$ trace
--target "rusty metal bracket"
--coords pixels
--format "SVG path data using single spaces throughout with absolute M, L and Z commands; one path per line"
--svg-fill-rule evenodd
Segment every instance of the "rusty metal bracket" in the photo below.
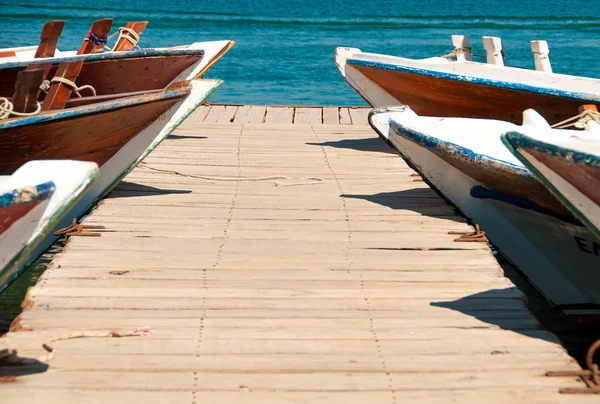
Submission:
M 97 237 L 101 236 L 101 232 L 94 232 L 89 230 L 100 230 L 105 229 L 105 226 L 95 225 L 86 225 L 78 224 L 75 218 L 72 221 L 71 225 L 70 225 L 53 233 L 57 236 L 64 236 L 68 237 L 73 236 L 78 236 Z
M 483 242 L 488 243 L 489 241 L 487 237 L 485 236 L 485 232 L 480 230 L 479 224 L 475 224 L 475 231 L 471 232 L 463 232 L 451 231 L 447 234 L 455 235 L 459 235 L 461 236 L 453 240 L 456 242 Z
M 589 369 L 583 369 L 579 371 L 550 371 L 546 373 L 546 376 L 551 377 L 580 377 L 587 387 L 583 388 L 565 388 L 558 390 L 562 394 L 579 394 L 583 395 L 592 394 L 600 394 L 600 373 L 599 366 L 592 361 L 596 352 L 600 347 L 600 339 L 591 345 L 586 354 L 586 365 Z

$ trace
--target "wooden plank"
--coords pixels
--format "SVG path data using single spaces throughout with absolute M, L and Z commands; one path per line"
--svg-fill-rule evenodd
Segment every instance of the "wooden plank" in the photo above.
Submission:
M 250 111 L 249 109 L 246 119 L 246 121 L 242 123 L 260 124 L 263 123 L 265 117 L 266 111 L 266 107 L 264 106 L 258 106 L 252 105 L 254 106 L 250 106 Z
M 294 124 L 322 124 L 322 108 L 306 108 L 296 107 L 294 117 Z
M 349 108 L 349 113 L 351 117 L 352 123 L 352 125 L 368 125 L 368 115 L 371 109 L 369 108 Z
M 235 114 L 233 121 L 233 123 L 239 124 L 240 122 L 241 124 L 246 123 L 246 122 L 248 118 L 248 114 L 250 111 L 252 107 L 250 106 L 239 106 Z
M 343 125 L 350 125 L 352 124 L 352 120 L 350 116 L 349 109 L 349 108 L 342 107 L 339 109 L 340 117 L 340 124 Z
M 208 124 L 212 123 L 225 124 L 231 123 L 239 107 L 235 106 L 213 105 L 205 118 L 202 122 Z
M 323 107 L 323 123 L 327 125 L 338 125 L 340 124 L 340 120 L 339 118 L 340 116 L 338 107 Z
M 294 107 L 266 107 L 266 113 L 264 123 L 274 125 L 281 124 L 293 124 Z

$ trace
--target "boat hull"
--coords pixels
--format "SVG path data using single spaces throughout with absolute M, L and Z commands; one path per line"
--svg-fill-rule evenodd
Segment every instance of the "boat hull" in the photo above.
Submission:
M 431 116 L 494 119 L 520 124 L 522 119 L 522 111 L 531 108 L 536 110 L 552 124 L 574 116 L 582 104 L 589 103 L 589 100 L 568 98 L 557 95 L 534 93 L 529 91 L 490 86 L 482 81 L 461 79 L 452 80 L 441 76 L 432 71 L 407 70 L 403 71 L 365 65 L 356 63 L 351 66 L 358 72 L 383 89 L 398 102 L 395 103 L 409 105 L 418 115 Z M 374 107 L 381 106 L 379 98 L 371 96 L 367 101 Z
M 479 224 L 491 241 L 506 258 L 519 268 L 537 289 L 554 305 L 575 323 L 580 324 L 596 323 L 600 318 L 600 279 L 595 270 L 600 262 L 600 256 L 582 251 L 582 244 L 592 251 L 599 242 L 585 227 L 521 206 L 505 194 L 491 190 L 446 161 L 427 148 L 403 136 L 401 132 L 395 133 L 383 124 L 374 125 L 375 130 L 398 150 L 411 166 L 420 172 L 433 187 L 453 204 L 472 222 Z
M 566 140 L 566 145 L 552 144 L 514 132 L 505 135 L 504 140 L 507 145 L 519 159 L 535 173 L 536 177 L 568 207 L 596 236 L 600 239 L 600 156 L 585 149 L 585 144 L 569 148 L 568 143 L 574 141 Z
M 76 81 L 78 86 L 91 85 L 95 90 L 97 95 L 111 95 L 131 92 L 157 90 L 164 88 L 183 72 L 188 71 L 201 63 L 204 53 L 200 49 L 182 53 L 147 55 L 141 54 L 137 57 L 131 57 L 124 52 L 107 55 L 113 56 L 86 60 Z M 18 73 L 24 69 L 23 62 L 13 67 L 8 66 L 0 70 L 0 97 L 12 97 L 15 90 L 15 84 Z M 48 79 L 54 77 L 62 58 L 55 58 L 52 69 L 48 75 Z M 118 57 L 124 53 L 129 57 Z M 84 90 L 82 95 L 89 95 Z

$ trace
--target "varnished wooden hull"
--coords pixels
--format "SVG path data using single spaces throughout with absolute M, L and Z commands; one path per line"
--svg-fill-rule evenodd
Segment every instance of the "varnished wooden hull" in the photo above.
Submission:
M 371 67 L 356 64 L 351 66 L 379 86 L 396 99 L 399 104 L 409 105 L 417 114 L 427 116 L 454 117 L 494 119 L 520 124 L 522 120 L 522 111 L 531 108 L 537 111 L 552 124 L 574 116 L 581 105 L 589 102 L 589 100 L 568 98 L 557 95 L 542 94 L 521 90 L 498 87 L 466 80 L 453 80 L 429 75 Z
M 180 100 L 180 97 L 156 100 L 152 102 L 145 102 L 112 109 L 102 110 L 82 115 L 78 115 L 70 118 L 45 121 L 41 121 L 35 124 L 0 129 L 0 174 L 9 175 L 26 162 L 31 160 L 54 159 L 68 159 L 94 162 L 101 166 L 117 152 L 121 147 L 152 122 L 161 114 Z
M 91 59 L 85 62 L 76 81 L 78 86 L 91 85 L 96 91 L 97 95 L 107 95 L 140 91 L 158 90 L 164 88 L 182 72 L 200 62 L 203 57 L 203 53 L 200 49 L 196 51 L 169 55 L 165 54 L 161 55 L 132 57 L 118 57 Z M 0 70 L 0 97 L 12 97 L 17 75 L 24 67 L 20 65 L 6 68 Z M 53 78 L 58 66 L 58 62 L 54 64 L 47 78 Z M 84 90 L 83 95 L 92 95 Z

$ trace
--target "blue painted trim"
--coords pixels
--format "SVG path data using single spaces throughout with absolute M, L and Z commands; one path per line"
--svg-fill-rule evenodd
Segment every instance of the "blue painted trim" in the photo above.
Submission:
M 400 124 L 392 119 L 389 120 L 390 127 L 394 133 L 423 147 L 439 155 L 445 156 L 471 164 L 476 165 L 488 171 L 508 173 L 509 174 L 531 179 L 536 179 L 524 166 L 511 163 L 485 155 L 473 152 L 472 150 L 457 144 L 441 140 L 435 137 L 427 135 L 411 129 Z
M 200 49 L 161 49 L 148 48 L 143 49 L 119 52 L 112 52 L 92 54 L 78 55 L 63 57 L 57 56 L 57 57 L 0 63 L 0 71 L 4 69 L 19 68 L 23 68 L 31 64 L 35 64 L 50 63 L 57 64 L 64 62 L 78 61 L 83 59 L 87 62 L 116 59 L 124 59 L 144 57 L 169 56 L 200 55 L 204 55 L 204 50 Z
M 512 90 L 558 97 L 580 100 L 587 102 L 600 102 L 600 96 L 592 94 L 567 91 L 512 82 L 482 78 L 474 76 L 469 76 L 420 68 L 399 65 L 379 62 L 354 59 L 350 59 L 346 62 L 350 65 L 367 67 L 385 70 L 394 71 L 448 80 L 457 81 L 486 86 L 500 88 L 504 88 Z
M 528 210 L 554 217 L 568 223 L 579 226 L 584 227 L 583 223 L 574 217 L 566 215 L 560 215 L 553 213 L 534 203 L 528 200 L 524 199 L 478 185 L 475 185 L 470 190 L 470 194 L 473 198 L 482 199 L 490 199 L 495 200 L 519 207 Z
M 31 187 L 27 187 L 27 191 L 23 192 L 25 187 L 11 190 L 0 195 L 0 209 L 15 205 L 25 204 L 42 201 L 50 198 L 56 189 L 55 185 L 51 180 Z
M 600 170 L 600 156 L 579 151 L 560 146 L 529 137 L 518 132 L 510 132 L 505 135 L 510 143 L 516 148 L 536 151 L 561 160 L 571 163 L 585 166 Z
M 184 87 L 171 91 L 164 91 L 136 96 L 117 99 L 101 103 L 96 103 L 79 107 L 56 111 L 46 111 L 34 116 L 28 117 L 10 119 L 0 123 L 0 130 L 27 125 L 32 125 L 44 122 L 75 117 L 117 109 L 145 103 L 187 95 L 191 92 L 191 86 Z

